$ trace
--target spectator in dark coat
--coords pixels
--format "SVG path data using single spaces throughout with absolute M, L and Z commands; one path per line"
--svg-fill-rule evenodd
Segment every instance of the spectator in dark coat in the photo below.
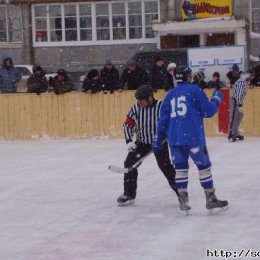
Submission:
M 260 85 L 260 65 L 258 65 L 256 66 L 249 71 L 253 71 L 252 70 L 255 72 L 254 77 L 250 82 L 250 86 L 251 85 L 259 87 Z
M 169 63 L 167 67 L 168 82 L 168 86 L 166 87 L 165 88 L 166 92 L 167 91 L 175 87 L 177 84 L 175 77 L 176 64 L 174 63 Z
M 165 61 L 160 57 L 156 57 L 155 60 L 155 62 L 150 72 L 150 83 L 153 88 L 155 92 L 159 89 L 163 89 L 167 88 L 169 84 L 168 80 L 168 76 L 167 69 L 165 65 Z
M 199 71 L 195 73 L 193 77 L 193 82 L 191 83 L 196 84 L 202 89 L 205 89 L 207 87 L 207 83 L 204 81 L 205 75 L 202 71 Z
M 2 68 L 0 68 L 0 93 L 15 93 L 17 90 L 16 82 L 17 84 L 21 79 L 21 75 L 18 69 L 16 68 L 14 68 L 12 58 L 8 57 L 3 59 Z
M 148 83 L 148 75 L 147 73 L 142 67 L 138 66 L 136 62 L 131 60 L 127 64 L 127 68 L 124 70 L 122 75 L 120 79 L 120 85 L 119 89 L 122 89 L 135 90 L 141 85 L 149 84 Z
M 237 64 L 235 64 L 231 67 L 231 71 L 230 71 L 226 74 L 226 78 L 227 76 L 231 89 L 232 87 L 237 80 L 239 79 L 242 72 Z
M 100 75 L 100 79 L 103 92 L 106 93 L 109 91 L 111 94 L 118 88 L 119 80 L 119 71 L 113 65 L 110 59 L 107 59 L 104 67 L 101 71 Z
M 207 87 L 207 88 L 211 88 L 220 89 L 224 87 L 224 83 L 221 81 L 220 80 L 220 76 L 219 72 L 214 72 L 212 76 L 213 79 L 212 80 L 208 82 Z
M 46 77 L 45 78 L 45 73 L 41 66 L 35 66 L 33 69 L 33 75 L 30 76 L 27 81 L 28 93 L 34 93 L 38 94 L 46 92 L 48 88 L 48 81 Z
M 101 91 L 101 82 L 99 78 L 99 74 L 97 70 L 95 69 L 91 69 L 87 75 L 83 83 L 83 92 L 93 93 L 91 94 L 97 93 Z
M 53 86 L 53 90 L 55 94 L 63 94 L 69 92 L 71 92 L 73 89 L 73 84 L 68 75 L 65 69 L 60 69 L 57 71 L 57 75 L 53 78 L 52 77 L 49 79 L 49 83 L 52 88 Z

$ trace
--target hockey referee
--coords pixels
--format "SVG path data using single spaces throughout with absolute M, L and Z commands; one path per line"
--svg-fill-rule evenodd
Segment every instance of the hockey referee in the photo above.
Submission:
M 137 162 L 142 157 L 148 154 L 152 149 L 151 144 L 157 127 L 157 123 L 162 101 L 156 100 L 153 96 L 153 89 L 148 85 L 142 85 L 136 90 L 135 95 L 137 102 L 131 107 L 124 124 L 124 132 L 128 154 L 124 163 L 124 168 L 129 168 Z M 119 206 L 130 205 L 134 203 L 136 197 L 138 172 L 137 168 L 135 168 L 129 172 L 124 174 L 124 193 L 117 200 Z M 169 157 L 168 144 L 165 142 L 161 151 L 155 154 L 158 166 L 168 181 L 170 186 L 176 193 L 178 197 L 175 181 L 175 170 L 171 162 Z M 135 134 L 136 139 L 134 142 L 133 138 Z

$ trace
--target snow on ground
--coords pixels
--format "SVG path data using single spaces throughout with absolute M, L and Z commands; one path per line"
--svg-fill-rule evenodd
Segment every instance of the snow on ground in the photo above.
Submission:
M 219 198 L 229 200 L 230 206 L 229 210 L 217 215 L 209 216 L 206 211 L 204 194 L 198 180 L 198 175 L 195 167 L 191 162 L 189 187 L 190 201 L 192 208 L 190 216 L 183 216 L 180 212 L 176 196 L 170 189 L 155 163 L 153 156 L 149 157 L 140 168 L 138 184 L 138 193 L 135 205 L 131 207 L 118 207 L 115 200 L 122 192 L 122 175 L 107 170 L 109 164 L 122 165 L 126 154 L 124 140 L 52 140 L 0 142 L 1 171 L 0 176 L 0 260 L 7 260 L 174 260 L 189 260 L 214 259 L 206 256 L 206 250 L 222 249 L 228 251 L 246 249 L 259 250 L 260 232 L 259 221 L 260 217 L 259 200 L 260 195 L 259 182 L 259 161 L 260 138 L 247 138 L 242 142 L 230 143 L 224 138 L 210 138 L 207 143 L 212 162 L 216 193 Z

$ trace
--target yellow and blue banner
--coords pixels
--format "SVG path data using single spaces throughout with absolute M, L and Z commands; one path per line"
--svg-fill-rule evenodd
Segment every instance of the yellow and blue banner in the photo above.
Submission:
M 183 20 L 201 19 L 202 18 L 217 17 L 232 16 L 232 0 L 181 0 L 182 2 L 182 16 Z

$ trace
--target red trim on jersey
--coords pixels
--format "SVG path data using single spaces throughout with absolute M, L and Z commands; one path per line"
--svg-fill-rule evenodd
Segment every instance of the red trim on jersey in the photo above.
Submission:
M 135 122 L 134 120 L 127 116 L 125 122 L 125 124 L 129 125 L 130 127 L 134 127 L 136 123 Z

